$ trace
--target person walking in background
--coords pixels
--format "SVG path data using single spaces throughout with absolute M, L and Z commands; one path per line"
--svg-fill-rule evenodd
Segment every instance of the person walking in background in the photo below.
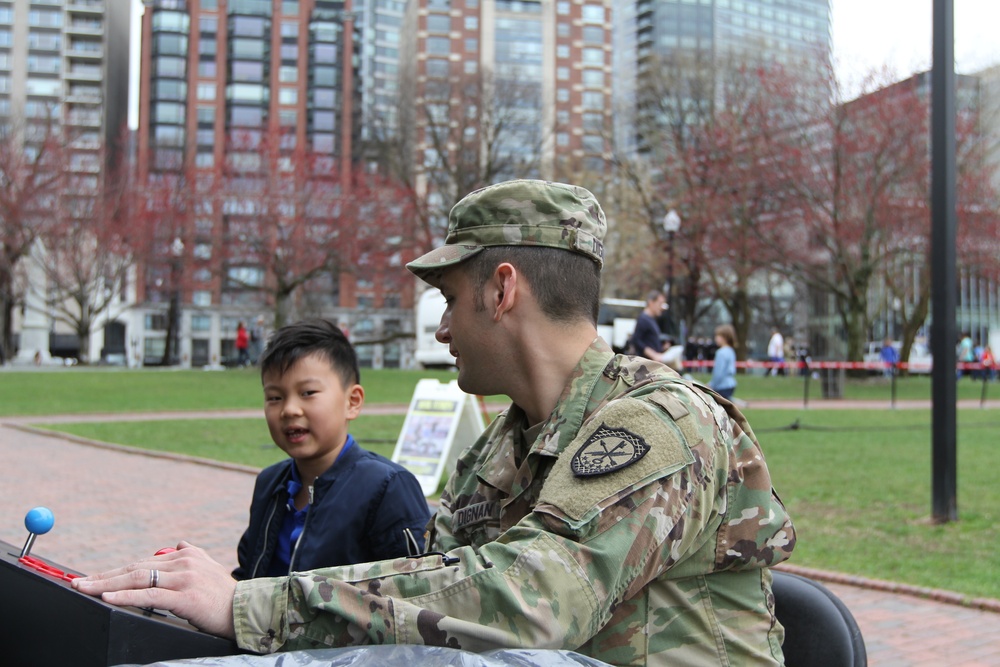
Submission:
M 772 329 L 772 335 L 769 341 L 767 351 L 769 361 L 777 365 L 772 367 L 770 373 L 772 376 L 785 374 L 783 366 L 785 357 L 784 352 L 784 339 L 779 329 L 776 327 Z
M 899 354 L 892 342 L 888 337 L 884 339 L 880 352 L 880 358 L 884 365 L 883 374 L 885 378 L 890 378 L 894 376 L 899 362 Z
M 957 356 L 959 363 L 973 363 L 976 361 L 973 343 L 971 335 L 968 331 L 964 331 L 958 345 Z M 957 374 L 959 378 L 966 374 L 972 375 L 972 370 L 960 369 Z
M 737 383 L 735 375 L 736 371 L 736 356 L 734 347 L 736 342 L 735 330 L 731 324 L 724 324 L 717 327 L 715 331 L 715 341 L 718 347 L 715 356 L 712 375 L 709 386 L 725 399 L 732 399 Z
M 237 362 L 239 366 L 246 366 L 249 362 L 249 334 L 244 324 L 241 320 L 237 326 L 235 342 L 235 347 L 237 351 Z
M 662 292 L 654 290 L 647 294 L 645 307 L 636 320 L 636 324 L 631 339 L 631 346 L 635 354 L 656 361 L 662 361 L 663 344 L 662 333 L 656 320 L 665 311 L 666 299 Z

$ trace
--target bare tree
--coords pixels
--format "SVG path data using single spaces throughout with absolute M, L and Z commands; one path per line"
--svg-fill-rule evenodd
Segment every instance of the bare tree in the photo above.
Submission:
M 57 196 L 63 181 L 63 159 L 65 143 L 54 123 L 50 120 L 28 126 L 16 123 L 0 130 L 0 361 L 8 357 L 12 350 L 12 317 L 14 308 L 20 297 L 16 276 L 18 265 L 34 248 L 37 240 L 50 223 L 57 204 Z

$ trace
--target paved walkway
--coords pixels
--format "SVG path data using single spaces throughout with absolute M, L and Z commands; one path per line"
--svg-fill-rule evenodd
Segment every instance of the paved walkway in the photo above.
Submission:
M 111 446 L 96 446 L 74 439 L 24 429 L 18 423 L 47 421 L 51 418 L 0 418 L 0 514 L 0 538 L 20 548 L 26 539 L 22 517 L 32 506 L 48 506 L 56 516 L 53 531 L 36 539 L 33 554 L 83 573 L 93 573 L 119 565 L 185 539 L 206 549 L 215 559 L 228 566 L 236 565 L 235 547 L 245 525 L 256 470 L 247 467 L 210 465 L 169 456 L 154 456 Z M 875 667 L 1000 667 L 1000 601 L 984 600 L 981 609 L 952 604 L 946 592 L 892 591 L 895 585 L 791 567 L 787 569 L 821 578 L 851 609 L 861 628 L 867 645 L 869 664 Z M 225 413 L 221 416 L 259 416 L 259 411 Z M 180 415 L 156 415 L 167 419 Z M 143 418 L 131 415 L 114 418 Z

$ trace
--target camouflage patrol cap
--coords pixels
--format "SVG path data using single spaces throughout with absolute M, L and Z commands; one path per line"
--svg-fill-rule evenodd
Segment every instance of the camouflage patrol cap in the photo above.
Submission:
M 605 215 L 594 195 L 583 187 L 539 180 L 512 180 L 476 190 L 459 201 L 451 210 L 445 244 L 407 264 L 409 270 L 422 279 L 433 284 L 435 272 L 462 262 L 489 246 L 542 246 L 571 251 L 584 255 L 603 267 L 603 239 L 606 229 Z

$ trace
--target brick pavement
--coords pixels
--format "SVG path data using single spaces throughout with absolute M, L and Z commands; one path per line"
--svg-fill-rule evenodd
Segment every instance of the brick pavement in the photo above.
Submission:
M 53 531 L 37 538 L 33 554 L 87 574 L 114 567 L 185 539 L 205 548 L 216 559 L 227 566 L 235 566 L 235 546 L 245 525 L 255 470 L 238 466 L 205 465 L 193 461 L 126 451 L 120 448 L 92 446 L 64 437 L 23 430 L 13 422 L 44 420 L 38 417 L 22 420 L 6 418 L 0 421 L 0 462 L 0 538 L 20 548 L 25 538 L 23 515 L 34 505 L 47 505 L 56 516 Z M 1000 613 L 889 591 L 891 584 L 879 586 L 848 585 L 853 578 L 811 571 L 848 605 L 861 627 L 872 667 L 1000 667 Z

